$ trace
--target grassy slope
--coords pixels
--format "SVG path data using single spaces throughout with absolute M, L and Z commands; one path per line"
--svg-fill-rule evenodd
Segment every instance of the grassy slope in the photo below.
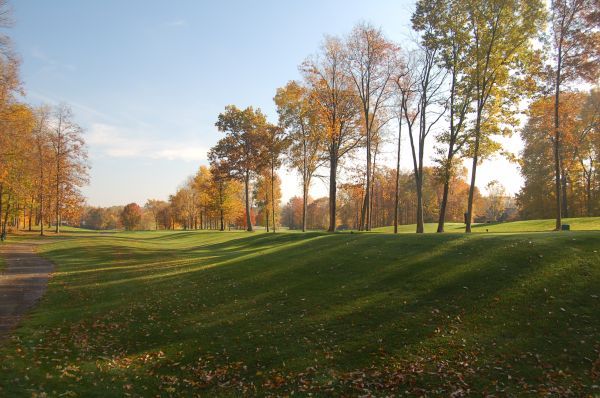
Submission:
M 271 235 L 263 234 L 191 232 L 85 234 L 41 247 L 45 254 L 60 265 L 41 304 L 0 352 L 0 396 L 34 396 L 41 392 L 85 396 L 187 396 L 191 393 L 236 395 L 244 393 L 283 394 L 293 390 L 326 394 L 329 389 L 352 394 L 391 391 L 446 395 L 457 390 L 506 394 L 591 393 L 600 371 L 600 300 L 600 233 L 536 234 L 416 235 L 294 233 Z
M 473 232 L 494 232 L 498 233 L 527 232 L 554 231 L 556 221 L 548 219 L 544 220 L 533 220 L 473 225 Z M 600 217 L 583 217 L 581 218 L 571 218 L 563 219 L 563 223 L 570 225 L 571 230 L 582 231 L 600 230 Z M 462 223 L 445 223 L 445 232 L 464 232 L 465 225 Z M 403 225 L 399 226 L 399 232 L 404 233 L 414 233 L 417 225 Z M 427 223 L 425 226 L 425 232 L 436 232 L 437 228 L 437 223 Z M 373 229 L 375 231 L 380 232 L 393 233 L 393 226 Z

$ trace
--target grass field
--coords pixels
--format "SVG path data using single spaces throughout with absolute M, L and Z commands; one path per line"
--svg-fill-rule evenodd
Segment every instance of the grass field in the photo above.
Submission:
M 553 231 L 555 227 L 555 221 L 546 219 L 544 220 L 535 220 L 508 222 L 503 222 L 484 224 L 474 224 L 472 227 L 472 232 L 488 232 L 503 233 L 526 232 L 536 232 Z M 581 218 L 569 218 L 563 219 L 563 223 L 570 225 L 571 230 L 580 231 L 600 231 L 600 217 L 583 217 Z M 458 232 L 463 233 L 466 225 L 462 223 L 445 223 L 445 232 Z M 399 225 L 399 233 L 414 233 L 416 229 L 416 225 Z M 425 233 L 437 232 L 437 223 L 425 223 Z M 376 228 L 373 231 L 378 232 L 393 233 L 393 226 L 388 227 Z
M 293 233 L 183 232 L 71 233 L 40 247 L 41 253 L 59 264 L 45 298 L 0 351 L 0 397 L 75 396 L 79 397 L 261 395 L 395 394 L 457 396 L 469 394 L 578 396 L 600 394 L 600 232 L 423 235 Z

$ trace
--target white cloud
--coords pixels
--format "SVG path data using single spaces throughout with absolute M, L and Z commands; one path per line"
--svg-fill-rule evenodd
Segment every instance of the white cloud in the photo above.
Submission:
M 126 158 L 143 158 L 172 160 L 195 161 L 201 161 L 206 159 L 207 151 L 206 146 L 161 139 L 153 139 L 125 128 L 101 123 L 94 123 L 91 126 L 87 135 L 87 141 L 93 151 L 99 151 L 104 154 L 111 157 Z

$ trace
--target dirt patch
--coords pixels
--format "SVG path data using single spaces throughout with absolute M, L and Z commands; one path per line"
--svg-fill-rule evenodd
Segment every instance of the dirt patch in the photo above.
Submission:
M 5 259 L 5 266 L 0 275 L 0 341 L 7 337 L 11 331 L 16 327 L 19 321 L 40 298 L 45 292 L 49 278 L 54 266 L 50 261 L 36 254 L 35 244 L 26 244 L 6 243 L 0 246 L 0 255 Z

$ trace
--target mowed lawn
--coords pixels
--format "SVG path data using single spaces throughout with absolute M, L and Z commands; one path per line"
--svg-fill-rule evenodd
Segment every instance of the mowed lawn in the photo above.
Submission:
M 472 232 L 490 232 L 503 233 L 526 232 L 538 232 L 553 231 L 555 228 L 555 220 L 547 219 L 535 220 L 478 224 L 472 224 Z M 600 231 L 600 217 L 582 217 L 580 218 L 566 218 L 562 220 L 564 224 L 569 224 L 571 230 L 578 231 Z M 457 223 L 447 222 L 445 225 L 445 232 L 456 232 L 465 233 L 465 223 Z M 414 233 L 416 230 L 416 224 L 410 225 L 399 225 L 399 233 Z M 437 231 L 437 223 L 425 223 L 425 233 L 432 233 Z M 378 232 L 393 233 L 393 225 L 387 227 L 375 228 L 373 232 Z
M 476 395 L 582 396 L 600 393 L 600 232 L 485 234 L 366 234 L 203 232 L 81 233 L 51 240 L 39 250 L 58 265 L 45 297 L 0 351 L 0 397 L 62 396 L 71 397 L 299 395 Z

